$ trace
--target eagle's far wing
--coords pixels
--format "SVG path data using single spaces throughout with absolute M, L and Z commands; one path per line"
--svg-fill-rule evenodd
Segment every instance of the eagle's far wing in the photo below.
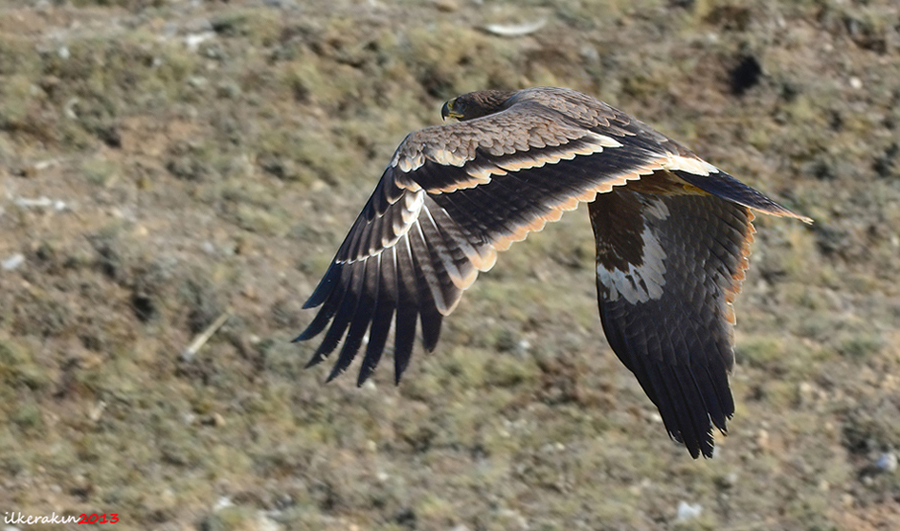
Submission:
M 305 308 L 321 307 L 312 322 L 296 340 L 308 340 L 328 329 L 308 365 L 320 363 L 345 340 L 329 380 L 346 370 L 358 351 L 368 330 L 369 336 L 358 381 L 361 385 L 378 364 L 388 339 L 390 327 L 394 326 L 395 377 L 398 381 L 408 363 L 414 343 L 417 321 L 420 321 L 425 349 L 432 350 L 437 342 L 443 317 L 454 309 L 462 293 L 476 278 L 477 272 L 491 269 L 499 252 L 570 210 L 602 193 L 660 169 L 665 158 L 660 149 L 635 148 L 636 136 L 624 129 L 628 118 L 610 109 L 599 123 L 587 124 L 572 119 L 554 109 L 526 100 L 502 112 L 475 120 L 427 128 L 410 134 L 401 144 Z

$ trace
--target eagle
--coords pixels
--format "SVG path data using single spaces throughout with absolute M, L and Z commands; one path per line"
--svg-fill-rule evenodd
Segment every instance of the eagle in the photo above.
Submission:
M 380 362 L 392 331 L 395 384 L 409 364 L 419 326 L 424 349 L 431 352 L 438 343 L 442 323 L 480 273 L 492 268 L 500 252 L 586 202 L 596 242 L 596 280 L 600 319 L 609 344 L 658 409 L 669 436 L 684 445 L 693 457 L 713 457 L 713 426 L 724 434 L 735 409 L 728 378 L 733 366 L 733 304 L 747 270 L 755 211 L 810 222 L 707 162 L 682 145 L 640 121 L 588 95 L 566 88 L 542 87 L 516 91 L 484 90 L 462 95 L 443 104 L 441 117 L 458 120 L 412 132 L 401 143 L 321 280 L 303 308 L 321 308 L 296 341 L 308 340 L 326 331 L 307 366 L 319 364 L 343 342 L 328 382 L 346 370 L 367 340 L 357 383 L 362 385 Z

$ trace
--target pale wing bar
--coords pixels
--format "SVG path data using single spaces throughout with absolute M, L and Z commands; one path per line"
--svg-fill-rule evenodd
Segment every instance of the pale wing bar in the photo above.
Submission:
M 492 154 L 486 149 L 477 148 L 473 159 L 461 165 L 439 163 L 426 157 L 408 172 L 390 166 L 338 252 L 332 265 L 304 307 L 323 306 L 313 321 L 297 340 L 311 339 L 329 327 L 308 365 L 318 364 L 336 349 L 345 333 L 346 338 L 329 380 L 345 370 L 361 347 L 367 330 L 369 338 L 358 383 L 364 382 L 380 359 L 393 321 L 394 329 L 395 377 L 398 381 L 407 365 L 414 341 L 417 320 L 421 321 L 423 341 L 427 350 L 433 349 L 439 337 L 442 316 L 450 313 L 479 270 L 484 271 L 493 266 L 497 251 L 501 251 L 585 201 L 660 168 L 661 154 L 645 148 L 621 150 L 622 144 L 605 135 L 584 130 L 584 137 L 522 152 Z M 470 182 L 474 173 L 483 183 L 454 189 L 453 184 Z

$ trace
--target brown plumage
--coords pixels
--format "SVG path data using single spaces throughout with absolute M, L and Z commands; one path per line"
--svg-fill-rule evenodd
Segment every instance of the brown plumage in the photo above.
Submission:
M 568 89 L 545 87 L 512 92 L 484 91 L 463 95 L 444 104 L 441 114 L 461 121 L 412 132 L 401 144 L 305 308 L 322 307 L 298 340 L 308 340 L 328 329 L 308 365 L 320 363 L 344 341 L 329 380 L 346 370 L 369 334 L 357 383 L 362 384 L 377 366 L 394 327 L 393 350 L 396 382 L 408 365 L 419 321 L 426 350 L 436 346 L 443 317 L 450 314 L 479 271 L 488 271 L 501 251 L 586 201 L 597 245 L 596 269 L 600 317 L 610 345 L 657 406 L 670 436 L 684 444 L 693 456 L 712 456 L 714 426 L 723 432 L 735 409 L 727 379 L 733 365 L 733 302 L 745 273 L 753 232 L 751 210 L 805 220 L 696 156 L 689 150 L 633 118 L 589 96 Z

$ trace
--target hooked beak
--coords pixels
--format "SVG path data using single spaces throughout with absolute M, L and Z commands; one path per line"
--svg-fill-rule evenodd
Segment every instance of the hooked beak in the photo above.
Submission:
M 463 115 L 453 112 L 453 105 L 455 101 L 455 97 L 454 99 L 448 101 L 442 106 L 441 111 L 442 120 L 446 120 L 448 117 L 460 119 Z

